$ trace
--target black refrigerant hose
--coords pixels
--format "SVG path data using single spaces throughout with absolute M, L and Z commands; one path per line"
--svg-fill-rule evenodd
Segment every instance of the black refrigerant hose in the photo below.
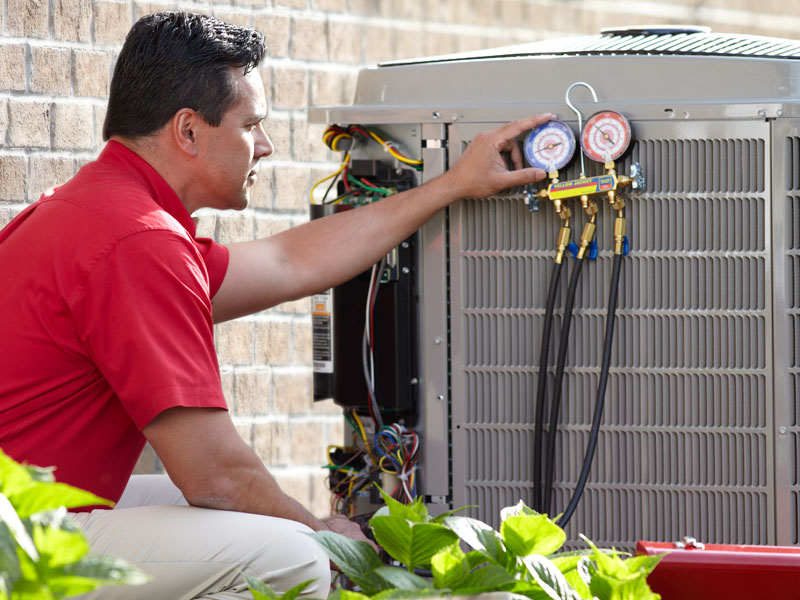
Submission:
M 565 305 L 564 318 L 561 330 L 557 363 L 555 375 L 553 395 L 551 402 L 547 453 L 544 460 L 545 466 L 544 489 L 543 501 L 540 512 L 549 514 L 551 501 L 555 455 L 555 435 L 557 427 L 561 403 L 563 378 L 571 323 L 577 287 L 582 267 L 585 259 L 581 257 L 576 260 L 571 275 Z
M 565 528 L 581 499 L 590 470 L 597 444 L 600 424 L 603 412 L 605 395 L 609 372 L 613 339 L 622 260 L 622 254 L 615 254 L 612 273 L 609 296 L 601 373 L 598 385 L 595 408 L 590 435 L 580 475 L 571 499 L 566 509 L 558 521 L 560 527 Z
M 547 366 L 554 310 L 562 266 L 562 262 L 556 261 L 553 265 L 542 332 L 535 411 L 534 446 L 534 485 L 533 508 L 538 511 L 542 512 L 543 490 L 542 467 L 544 427 L 543 423 L 545 410 Z

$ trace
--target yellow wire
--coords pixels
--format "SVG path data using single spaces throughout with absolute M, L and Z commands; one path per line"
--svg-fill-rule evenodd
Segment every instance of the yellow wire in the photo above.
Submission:
M 419 165 L 423 164 L 423 161 L 408 158 L 397 152 L 391 144 L 391 143 L 384 140 L 373 131 L 370 129 L 365 129 L 373 139 L 384 147 L 388 151 L 390 155 L 404 163 L 414 165 Z
M 375 463 L 374 456 L 373 456 L 369 441 L 367 438 L 365 430 L 361 421 L 357 413 L 353 411 L 353 415 L 359 428 L 361 436 L 365 444 L 368 453 L 374 464 Z
M 317 186 L 324 182 L 329 180 L 339 175 L 345 169 L 349 162 L 350 158 L 350 153 L 348 152 L 345 156 L 341 165 L 337 171 L 327 176 L 313 184 L 309 192 L 310 196 L 310 203 L 315 204 L 313 193 Z
M 338 142 L 342 139 L 352 139 L 351 135 L 347 133 L 340 133 L 334 137 L 329 147 L 334 151 L 339 151 L 338 147 Z

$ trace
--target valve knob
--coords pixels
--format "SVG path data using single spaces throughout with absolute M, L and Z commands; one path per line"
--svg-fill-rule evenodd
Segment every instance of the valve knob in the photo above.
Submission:
M 630 177 L 632 181 L 631 185 L 632 189 L 643 191 L 645 187 L 646 181 L 645 177 L 644 172 L 641 166 L 638 162 L 634 162 L 631 166 L 630 173 Z

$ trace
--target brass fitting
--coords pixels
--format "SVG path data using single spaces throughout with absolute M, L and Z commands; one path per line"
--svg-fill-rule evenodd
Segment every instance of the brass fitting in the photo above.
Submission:
M 623 255 L 624 240 L 626 233 L 626 219 L 620 216 L 615 219 L 614 235 L 615 243 L 615 248 L 614 253 L 617 255 Z
M 563 259 L 564 254 L 569 244 L 571 232 L 571 228 L 566 224 L 561 227 L 558 235 L 557 250 L 555 261 L 557 264 L 561 264 Z
M 582 233 L 580 245 L 577 256 L 578 259 L 582 259 L 587 249 L 591 243 L 594 237 L 596 229 L 596 224 L 592 221 L 585 223 Z
M 567 206 L 559 199 L 553 200 L 555 211 L 564 221 L 568 221 L 572 215 L 571 209 Z
M 581 201 L 584 209 L 586 213 L 594 222 L 599 209 L 597 203 L 588 196 L 581 196 Z

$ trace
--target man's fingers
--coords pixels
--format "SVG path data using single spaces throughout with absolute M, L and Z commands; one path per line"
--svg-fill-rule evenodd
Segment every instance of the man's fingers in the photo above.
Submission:
M 509 153 L 515 171 L 523 168 L 522 158 L 522 154 L 519 145 L 514 142 L 511 146 Z
M 500 127 L 496 131 L 502 142 L 506 142 L 515 138 L 522 133 L 531 129 L 545 122 L 556 118 L 556 114 L 548 113 L 538 115 L 534 115 L 517 120 Z
M 504 184 L 502 189 L 524 185 L 540 181 L 545 178 L 546 173 L 543 169 L 537 168 L 523 168 L 505 173 L 503 179 Z

